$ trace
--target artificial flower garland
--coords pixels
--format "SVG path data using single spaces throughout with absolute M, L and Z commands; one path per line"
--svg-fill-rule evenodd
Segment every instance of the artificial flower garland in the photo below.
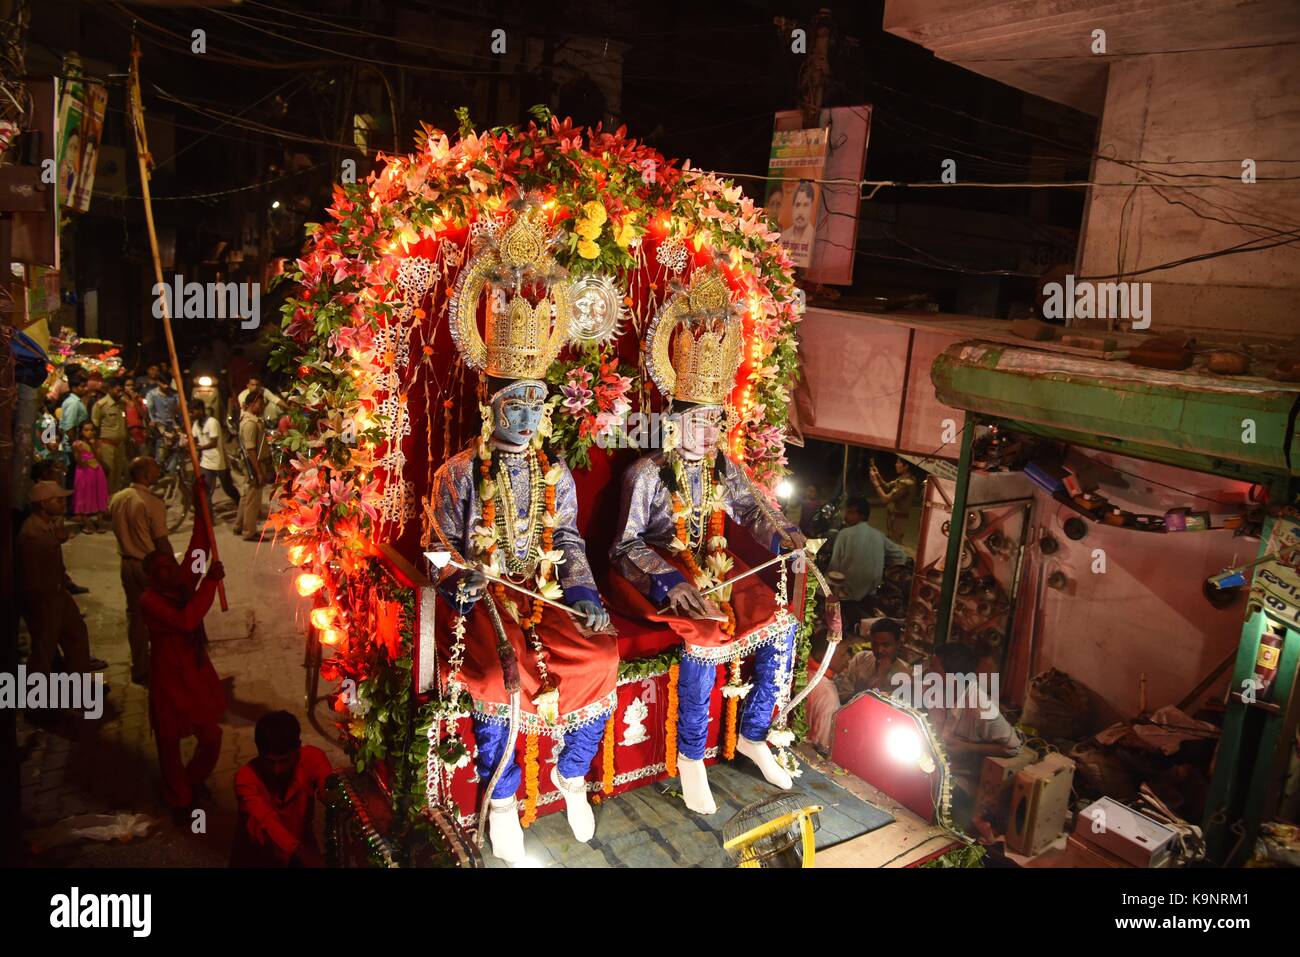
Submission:
M 521 827 L 528 828 L 536 819 L 536 811 L 539 794 L 539 736 L 534 730 L 526 735 L 524 776 L 525 784 L 525 798 L 524 809 L 521 819 Z
M 670 776 L 677 776 L 677 746 L 678 700 L 678 680 L 681 666 L 675 660 L 668 669 L 667 702 L 665 732 L 665 772 Z
M 616 709 L 606 723 L 603 742 L 603 759 L 601 792 L 606 796 L 613 795 L 615 772 L 615 739 Z

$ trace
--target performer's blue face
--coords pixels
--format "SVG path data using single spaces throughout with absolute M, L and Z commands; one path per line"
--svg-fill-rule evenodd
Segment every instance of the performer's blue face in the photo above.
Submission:
M 546 389 L 543 384 L 536 382 L 519 382 L 509 387 L 494 399 L 492 406 L 494 425 L 493 437 L 502 444 L 516 446 L 529 442 L 536 433 L 544 413 Z

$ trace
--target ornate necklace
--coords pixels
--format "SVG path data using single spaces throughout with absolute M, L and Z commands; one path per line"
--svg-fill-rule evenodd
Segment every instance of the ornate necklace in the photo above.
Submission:
M 675 455 L 672 464 L 678 490 L 672 492 L 676 545 L 675 550 L 686 566 L 689 580 L 701 589 L 722 583 L 733 565 L 727 551 L 725 528 L 726 514 L 714 489 L 714 464 L 701 463 L 701 500 L 696 504 L 690 490 L 686 464 Z M 727 616 L 727 621 L 718 625 L 727 636 L 735 636 L 736 620 L 730 600 L 731 588 L 727 585 L 716 593 L 719 606 Z M 685 495 L 690 504 L 683 500 L 682 485 L 687 485 Z M 705 558 L 703 568 L 697 557 Z
M 687 546 L 697 557 L 701 557 L 711 514 L 708 505 L 713 501 L 714 475 L 714 467 L 701 462 L 694 465 L 685 464 L 682 471 L 690 502 L 688 526 Z M 695 500 L 691 487 L 690 475 L 695 469 L 699 470 L 701 487 L 699 501 Z
M 506 545 L 503 558 L 506 570 L 512 577 L 523 578 L 531 576 L 539 556 L 535 540 L 540 524 L 540 518 L 544 497 L 542 493 L 542 476 L 536 453 L 531 449 L 523 453 L 502 453 L 502 460 L 526 458 L 529 478 L 529 496 L 525 519 L 520 519 L 509 471 L 504 460 L 498 468 L 496 479 L 496 494 L 495 525 L 499 538 L 504 538 Z
M 501 555 L 500 569 L 513 580 L 521 582 L 533 575 L 541 560 L 554 550 L 554 526 L 556 506 L 556 490 L 546 477 L 552 469 L 545 451 L 539 448 L 519 453 L 502 452 L 502 457 L 528 458 L 530 485 L 526 525 L 520 532 L 515 527 L 520 521 L 508 472 L 504 464 L 499 465 L 494 482 L 492 475 L 493 450 L 485 440 L 478 453 L 481 480 L 482 524 L 491 530 L 490 540 L 480 544 L 476 558 L 485 564 L 491 564 L 494 555 Z M 508 608 L 527 632 L 541 621 L 544 605 L 540 602 L 525 598 L 523 609 L 518 607 L 503 585 L 494 582 L 490 589 L 504 608 Z M 556 580 L 555 565 L 542 561 L 536 577 L 536 587 L 543 591 Z M 537 650 L 544 686 L 548 680 L 543 662 L 544 653 L 537 639 Z M 522 559 L 517 555 L 521 535 L 526 550 Z

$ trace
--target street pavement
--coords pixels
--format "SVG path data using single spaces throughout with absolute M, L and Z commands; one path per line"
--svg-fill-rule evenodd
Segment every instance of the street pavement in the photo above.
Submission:
M 100 720 L 72 719 L 46 731 L 19 717 L 23 829 L 31 865 L 59 867 L 226 866 L 237 816 L 232 782 L 237 769 L 255 756 L 254 725 L 259 715 L 281 708 L 300 717 L 304 742 L 321 746 L 336 765 L 347 761 L 335 743 L 329 705 L 318 702 L 311 715 L 305 713 L 306 672 L 303 666 L 307 603 L 292 590 L 293 571 L 281 546 L 243 541 L 234 535 L 219 497 L 217 535 L 230 609 L 223 613 L 216 602 L 205 621 L 213 662 L 227 692 L 221 757 L 208 783 L 213 795 L 206 803 L 206 831 L 196 834 L 194 825 L 178 826 L 162 804 L 156 752 L 148 719 L 148 689 L 131 684 L 124 598 L 113 534 L 77 534 L 63 549 L 71 579 L 91 591 L 76 598 L 89 627 L 91 653 L 110 662 L 104 678 L 111 687 Z M 126 842 L 83 840 L 52 847 L 48 829 L 77 814 L 146 814 L 159 822 L 149 835 Z M 189 542 L 189 522 L 170 537 L 178 552 Z M 192 739 L 183 745 L 186 760 L 193 751 Z

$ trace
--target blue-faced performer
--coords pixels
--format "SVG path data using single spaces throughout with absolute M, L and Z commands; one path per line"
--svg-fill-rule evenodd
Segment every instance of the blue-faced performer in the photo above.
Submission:
M 512 863 L 524 857 L 517 796 L 522 772 L 510 746 L 510 687 L 517 679 L 519 734 L 555 737 L 559 758 L 550 775 L 566 800 L 567 818 L 577 840 L 588 841 L 594 835 L 594 818 L 587 799 L 585 776 L 599 748 L 615 703 L 618 651 L 576 527 L 576 498 L 572 475 L 563 461 L 548 454 L 543 438 L 550 432 L 545 373 L 565 340 L 569 306 L 548 245 L 543 221 L 535 211 L 524 211 L 496 241 L 491 238 L 458 277 L 451 305 L 452 335 L 468 366 L 487 375 L 489 397 L 480 438 L 436 471 L 431 498 L 433 531 L 441 547 L 471 571 L 447 567 L 438 587 L 461 616 L 440 642 L 443 661 L 451 661 L 444 687 L 454 694 L 465 688 L 471 697 L 478 774 L 490 792 L 487 825 L 494 855 Z M 577 610 L 575 616 L 489 579 L 504 579 Z M 485 333 L 479 334 L 476 314 L 482 294 L 487 293 Z

